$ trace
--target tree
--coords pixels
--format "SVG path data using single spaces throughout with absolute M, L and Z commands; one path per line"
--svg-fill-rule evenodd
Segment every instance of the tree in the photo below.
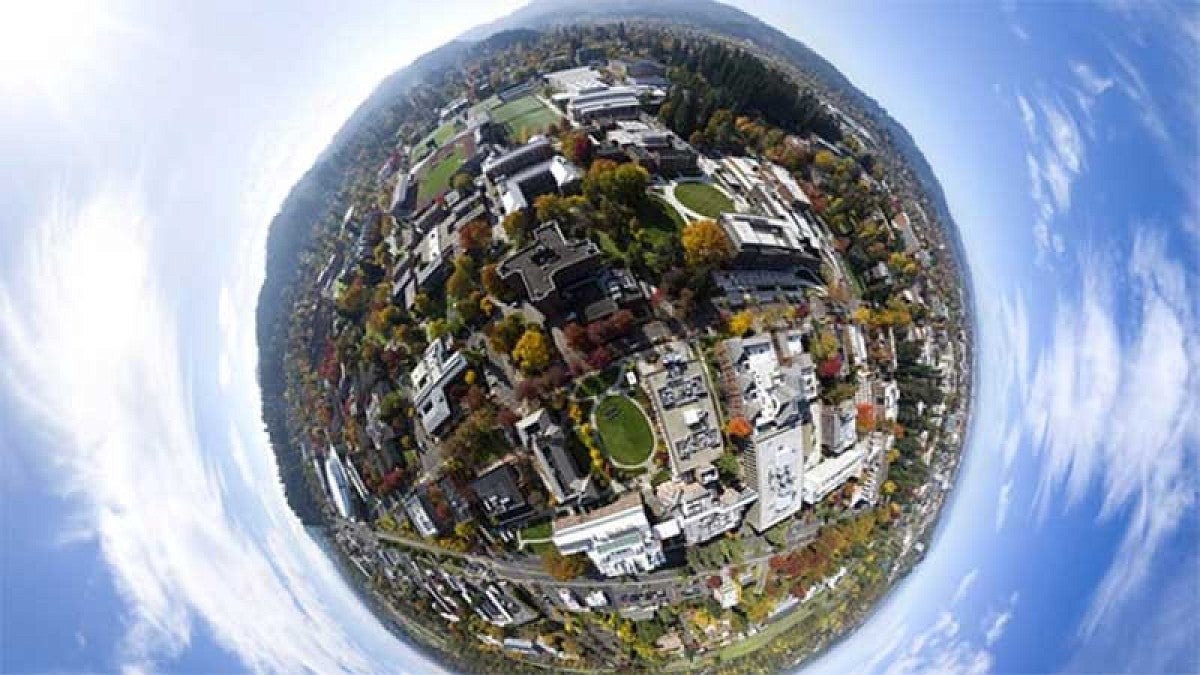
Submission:
M 864 433 L 874 430 L 876 425 L 876 412 L 875 405 L 871 403 L 860 403 L 857 407 L 856 427 L 859 432 Z
M 681 238 L 686 263 L 690 266 L 699 267 L 717 267 L 731 260 L 735 253 L 732 242 L 719 224 L 710 219 L 691 222 L 684 227 Z
M 717 468 L 722 480 L 728 482 L 737 478 L 739 474 L 739 465 L 736 455 L 730 452 L 726 452 L 717 458 L 714 462 L 714 466 Z
M 728 423 L 726 427 L 726 432 L 731 436 L 741 439 L 747 438 L 753 433 L 753 429 L 750 423 L 744 416 L 739 415 L 732 418 Z
M 564 198 L 556 194 L 548 193 L 536 197 L 533 204 L 538 223 L 545 223 L 556 220 L 565 214 L 567 203 Z
M 836 355 L 820 362 L 817 369 L 818 376 L 826 380 L 835 378 L 840 374 L 842 367 L 842 361 L 840 356 Z
M 489 345 L 498 352 L 507 353 L 511 352 L 517 341 L 521 336 L 525 323 L 520 313 L 514 313 L 506 316 L 491 326 L 488 331 Z
M 577 165 L 585 167 L 591 163 L 593 152 L 593 148 L 586 132 L 582 131 L 574 131 L 566 134 L 561 139 L 563 151 L 566 158 Z
M 574 579 L 582 575 L 587 567 L 586 557 L 581 554 L 576 554 L 564 556 L 553 548 L 547 548 L 542 557 L 543 564 L 547 572 L 556 580 L 563 581 Z
M 365 311 L 369 300 L 366 288 L 361 278 L 356 276 L 352 283 L 340 289 L 335 299 L 335 303 L 339 313 L 349 318 L 357 318 Z
M 589 355 L 587 361 L 589 366 L 597 370 L 601 370 L 609 365 L 612 360 L 612 354 L 605 346 L 598 346 Z
M 487 293 L 499 299 L 504 300 L 509 294 L 509 290 L 502 280 L 497 270 L 496 264 L 487 264 L 481 270 L 481 282 L 484 289 Z
M 534 374 L 542 372 L 549 364 L 551 356 L 549 344 L 545 334 L 539 329 L 535 327 L 528 327 L 511 350 L 511 356 L 520 369 L 525 373 Z
M 818 361 L 823 361 L 828 359 L 837 354 L 839 346 L 837 339 L 832 332 L 824 328 L 820 328 L 816 333 L 810 346 L 810 350 L 814 359 Z
M 587 330 L 577 322 L 572 321 L 565 326 L 563 330 L 566 341 L 572 348 L 581 351 L 588 349 L 590 342 Z
M 455 190 L 466 191 L 473 185 L 473 178 L 468 174 L 464 172 L 459 172 L 453 177 L 451 185 Z
M 742 310 L 730 316 L 728 323 L 728 329 L 731 334 L 739 337 L 746 334 L 752 328 L 755 318 L 753 313 L 749 310 Z
M 471 253 L 477 253 L 486 250 L 491 244 L 491 227 L 485 220 L 475 220 L 463 225 L 459 232 L 459 240 L 461 248 Z
M 519 210 L 509 214 L 503 219 L 502 226 L 508 238 L 514 242 L 522 242 L 527 235 L 529 226 L 528 219 L 524 211 Z
M 460 255 L 454 261 L 454 271 L 446 281 L 446 295 L 455 300 L 460 300 L 466 297 L 474 287 L 474 263 L 468 255 Z
M 814 158 L 814 163 L 816 167 L 826 172 L 832 171 L 836 164 L 836 157 L 828 150 L 823 149 L 817 152 Z

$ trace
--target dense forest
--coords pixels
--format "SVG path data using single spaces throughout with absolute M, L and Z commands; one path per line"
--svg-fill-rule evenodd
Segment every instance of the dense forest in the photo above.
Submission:
M 811 91 L 799 91 L 792 82 L 773 71 L 752 55 L 717 43 L 709 43 L 693 48 L 686 47 L 681 40 L 675 39 L 669 49 L 656 50 L 656 56 L 678 67 L 672 73 L 673 86 L 659 116 L 685 139 L 703 126 L 715 110 L 722 109 L 763 119 L 769 123 L 793 132 L 815 132 L 831 142 L 840 141 L 841 133 L 837 121 L 824 112 L 818 99 Z

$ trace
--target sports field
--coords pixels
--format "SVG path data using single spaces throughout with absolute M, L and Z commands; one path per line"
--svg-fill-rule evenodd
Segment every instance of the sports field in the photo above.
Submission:
M 441 192 L 449 187 L 451 178 L 466 159 L 466 152 L 460 143 L 454 147 L 452 151 L 437 160 L 430 166 L 425 169 L 425 173 L 420 180 L 418 191 L 418 203 L 423 204 L 434 198 Z
M 514 141 L 524 135 L 543 133 L 549 125 L 557 122 L 562 119 L 558 112 L 548 107 L 533 95 L 527 95 L 498 106 L 491 111 L 492 120 L 505 126 L 510 138 Z

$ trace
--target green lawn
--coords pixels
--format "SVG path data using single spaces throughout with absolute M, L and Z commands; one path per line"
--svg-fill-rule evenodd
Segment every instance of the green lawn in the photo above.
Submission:
M 455 119 L 441 125 L 418 143 L 413 153 L 412 161 L 415 162 L 421 159 L 429 152 L 428 143 L 432 140 L 435 144 L 434 150 L 441 147 L 463 128 L 462 124 Z
M 654 438 L 649 422 L 632 400 L 625 396 L 617 395 L 604 398 L 595 409 L 596 426 L 605 450 L 615 463 L 627 466 L 635 466 L 644 462 L 651 454 L 654 444 Z
M 675 208 L 657 196 L 650 196 L 637 207 L 635 215 L 641 223 L 654 246 L 661 246 L 668 240 L 678 240 L 685 222 Z
M 552 536 L 552 522 L 548 520 L 531 525 L 521 530 L 521 536 L 524 541 L 548 539 Z
M 466 159 L 465 153 L 460 145 L 454 148 L 453 152 L 427 169 L 419 184 L 418 195 L 418 202 L 427 202 L 449 186 L 450 179 Z
M 511 140 L 515 141 L 524 133 L 531 135 L 544 132 L 549 125 L 558 121 L 562 118 L 557 112 L 549 108 L 533 95 L 527 95 L 496 107 L 491 112 L 492 120 L 505 126 L 509 134 Z
M 675 186 L 674 191 L 675 198 L 686 207 L 702 215 L 712 218 L 718 217 L 721 213 L 734 211 L 734 206 L 731 200 L 723 193 L 713 186 L 703 183 L 682 183 Z

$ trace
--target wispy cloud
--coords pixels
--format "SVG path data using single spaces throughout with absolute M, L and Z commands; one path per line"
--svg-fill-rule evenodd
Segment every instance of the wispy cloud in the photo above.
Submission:
M 991 648 L 1002 638 L 1007 627 L 1014 615 L 1015 608 L 1019 595 L 1014 593 L 1010 598 L 1008 605 L 1002 611 L 995 613 L 987 623 L 984 635 L 984 642 L 987 647 Z
M 1040 258 L 1044 259 L 1049 254 L 1061 255 L 1065 250 L 1064 240 L 1053 226 L 1054 219 L 1067 214 L 1070 208 L 1073 183 L 1085 167 L 1086 155 L 1081 127 L 1069 107 L 1056 98 L 1045 96 L 1031 101 L 1019 93 L 1016 100 L 1029 145 L 1025 156 L 1031 189 L 1030 196 L 1036 207 L 1036 215 L 1033 230 L 1034 239 Z
M 1200 409 L 1194 393 L 1200 390 L 1200 336 L 1197 332 L 1195 299 L 1200 292 L 1193 272 L 1153 229 L 1140 227 L 1122 269 L 1109 256 L 1085 259 L 1081 295 L 1059 298 L 1050 341 L 1034 359 L 1028 385 L 1015 387 L 1011 399 L 1026 402 L 1015 424 L 1041 459 L 1035 502 L 1042 517 L 1052 508 L 1071 508 L 1098 487 L 1102 498 L 1101 520 L 1121 519 L 1126 525 L 1119 547 L 1080 627 L 1088 636 L 1114 611 L 1145 586 L 1152 562 L 1195 504 L 1195 479 L 1200 449 Z M 1002 526 L 1010 495 L 1008 483 L 1001 490 L 996 523 Z M 1027 328 L 1011 329 L 1016 336 L 1027 336 Z
M 997 500 L 997 506 L 995 522 L 995 527 L 996 531 L 1002 530 L 1006 521 L 1008 511 L 1011 505 L 1012 499 L 1013 479 L 1010 477 L 1000 488 Z
M 18 268 L 0 286 L 0 379 L 55 440 L 45 461 L 55 464 L 65 498 L 78 507 L 80 522 L 91 530 L 126 608 L 128 629 L 119 659 L 130 670 L 152 670 L 189 647 L 195 620 L 204 621 L 217 640 L 255 671 L 371 671 L 381 662 L 427 672 L 435 667 L 390 636 L 353 596 L 332 565 L 286 508 L 275 474 L 259 463 L 231 473 L 215 452 L 205 452 L 194 409 L 194 381 L 180 346 L 179 308 L 172 307 L 153 271 L 150 232 L 137 184 L 105 187 L 77 203 L 60 194 L 38 228 L 32 230 Z
M 960 581 L 951 600 L 951 606 L 956 606 L 964 599 L 969 591 L 976 581 L 979 575 L 979 570 L 975 568 L 966 573 Z

